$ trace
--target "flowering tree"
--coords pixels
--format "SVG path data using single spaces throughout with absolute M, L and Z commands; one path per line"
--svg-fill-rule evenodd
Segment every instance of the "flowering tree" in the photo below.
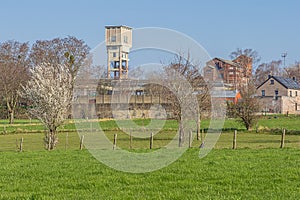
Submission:
M 29 112 L 40 120 L 46 127 L 48 131 L 45 137 L 46 148 L 49 150 L 53 150 L 58 141 L 57 132 L 57 128 L 62 125 L 67 115 L 69 109 L 72 92 L 70 88 L 72 88 L 72 83 L 73 79 L 68 67 L 66 65 L 58 64 L 54 65 L 49 63 L 43 63 L 38 65 L 30 70 L 31 74 L 31 78 L 27 84 L 23 89 L 22 96 L 28 99 L 31 103 L 32 107 Z

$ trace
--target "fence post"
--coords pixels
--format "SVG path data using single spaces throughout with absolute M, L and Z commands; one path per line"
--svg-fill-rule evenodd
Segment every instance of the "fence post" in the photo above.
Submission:
M 84 149 L 83 148 L 84 136 L 85 135 L 82 135 L 80 141 L 80 150 Z
M 3 127 L 4 131 L 3 133 L 6 134 L 7 133 L 6 128 L 6 126 Z
M 203 137 L 204 129 L 201 129 L 201 141 L 203 144 Z
M 18 139 L 16 139 L 16 151 L 19 151 L 19 148 Z
M 132 149 L 132 141 L 133 137 L 132 139 L 132 133 L 130 128 L 130 149 Z
M 198 116 L 197 123 L 197 140 L 201 139 L 200 138 L 200 120 Z
M 114 151 L 116 149 L 117 141 L 117 134 L 114 134 L 113 148 Z
M 192 131 L 190 131 L 189 134 L 189 148 L 191 148 L 192 144 Z
M 68 131 L 66 134 L 65 148 L 65 150 L 67 150 L 68 142 Z
M 234 131 L 233 142 L 233 148 L 231 149 L 236 149 L 237 146 L 236 145 L 237 140 L 236 142 L 237 136 L 237 130 Z
M 150 149 L 154 148 L 153 147 L 153 133 L 151 131 L 150 138 Z
M 24 142 L 23 138 L 23 136 L 20 141 L 20 152 L 24 151 L 23 150 L 23 140 Z
M 281 140 L 281 144 L 280 148 L 284 148 L 285 138 L 286 129 L 283 129 L 282 131 Z

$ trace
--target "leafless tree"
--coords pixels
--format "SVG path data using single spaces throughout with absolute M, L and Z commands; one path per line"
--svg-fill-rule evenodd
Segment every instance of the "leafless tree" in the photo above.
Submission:
M 200 70 L 199 64 L 194 64 L 190 58 L 189 53 L 186 57 L 182 54 L 180 54 L 175 57 L 175 60 L 168 65 L 164 67 L 163 73 L 157 74 L 157 79 L 164 80 L 164 87 L 161 86 L 160 81 L 157 81 L 158 84 L 152 84 L 147 86 L 146 90 L 150 91 L 152 95 L 160 95 L 167 100 L 169 108 L 173 113 L 173 115 L 177 120 L 180 126 L 179 131 L 180 131 L 179 138 L 179 146 L 183 146 L 185 135 L 185 130 L 183 130 L 183 125 L 182 121 L 183 117 L 182 114 L 187 113 L 196 114 L 198 117 L 198 119 L 194 119 L 200 124 L 200 117 L 204 110 L 210 109 L 210 95 L 208 86 L 204 80 Z M 191 95 L 195 95 L 194 96 L 197 102 L 197 104 L 190 99 L 193 99 Z M 183 112 L 182 109 L 187 109 L 189 112 Z
M 228 108 L 232 115 L 238 118 L 239 118 L 239 122 L 240 122 L 245 126 L 247 130 L 251 130 L 253 126 L 258 118 L 257 112 L 259 112 L 259 108 L 260 108 L 258 100 L 255 98 L 256 88 L 254 82 L 255 81 L 249 81 L 247 85 L 243 85 L 240 90 L 241 96 L 243 98 L 236 103 L 237 104 L 231 103 L 228 104 Z
M 296 63 L 284 69 L 286 73 L 289 78 L 295 78 L 299 83 L 300 79 L 300 62 L 294 62 Z
M 75 81 L 77 75 L 83 66 L 88 67 L 92 64 L 92 60 L 91 56 L 92 56 L 89 52 L 90 48 L 86 45 L 84 41 L 72 36 L 69 36 L 64 38 L 55 38 L 51 40 L 39 40 L 35 42 L 32 46 L 29 57 L 32 68 L 33 67 L 42 63 L 49 63 L 53 65 L 58 65 L 62 64 L 66 66 L 70 70 L 68 70 L 72 77 L 72 86 L 70 89 L 72 94 L 70 97 L 70 103 L 73 98 L 73 93 Z M 71 109 L 71 103 L 68 108 Z
M 261 58 L 258 53 L 258 52 L 252 49 L 248 49 L 248 48 L 245 49 L 237 48 L 235 51 L 231 52 L 229 56 L 231 59 L 235 59 L 239 57 L 240 56 L 245 56 L 252 59 L 252 61 L 251 59 L 252 64 L 257 64 L 261 59 Z M 245 60 L 244 62 L 247 64 L 250 61 Z
M 284 76 L 286 73 L 280 68 L 281 62 L 281 60 L 277 60 L 279 61 L 272 61 L 268 63 L 263 63 L 258 66 L 256 70 L 254 75 L 255 79 L 255 83 L 257 87 L 259 85 L 262 83 L 267 79 L 269 75 L 276 76 Z
M 46 148 L 49 150 L 54 149 L 54 148 L 58 141 L 57 132 L 57 128 L 62 125 L 67 115 L 70 102 L 70 99 L 72 95 L 72 91 L 71 91 L 73 79 L 68 67 L 63 64 L 57 64 L 43 63 L 36 66 L 30 70 L 31 74 L 31 78 L 28 82 L 26 86 L 23 87 L 22 96 L 30 101 L 33 107 L 29 111 L 32 115 L 38 118 L 44 124 L 48 131 L 45 137 Z
M 26 83 L 28 79 L 28 56 L 29 48 L 28 43 L 22 43 L 15 41 L 8 41 L 0 44 L 0 94 L 3 99 L 7 109 L 8 113 L 9 122 L 11 125 L 14 121 L 15 113 L 19 103 L 19 97 L 18 92 L 21 88 L 21 85 Z

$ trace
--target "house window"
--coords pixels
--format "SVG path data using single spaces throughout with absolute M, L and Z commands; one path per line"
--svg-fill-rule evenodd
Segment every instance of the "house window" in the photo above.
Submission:
M 295 96 L 298 96 L 297 91 L 295 91 Z
M 270 80 L 270 84 L 273 85 L 274 84 L 274 80 Z
M 113 57 L 116 57 L 116 52 L 113 52 Z
M 275 92 L 275 96 L 278 96 L 278 89 L 276 89 Z
M 290 91 L 290 97 L 292 97 L 292 91 Z
M 260 91 L 262 92 L 262 96 L 265 96 L 265 90 Z
M 116 36 L 111 36 L 110 40 L 111 38 L 111 42 L 116 42 Z
M 296 112 L 298 109 L 298 105 L 299 104 L 295 103 L 295 108 Z

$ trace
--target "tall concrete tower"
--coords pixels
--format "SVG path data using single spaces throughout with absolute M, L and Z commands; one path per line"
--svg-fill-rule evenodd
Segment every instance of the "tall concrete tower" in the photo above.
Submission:
M 124 79 L 128 78 L 128 64 L 129 60 L 128 56 L 130 49 L 132 46 L 132 28 L 125 26 L 106 26 L 106 36 L 107 58 L 107 69 L 108 75 L 107 73 L 108 78 L 119 79 Z

